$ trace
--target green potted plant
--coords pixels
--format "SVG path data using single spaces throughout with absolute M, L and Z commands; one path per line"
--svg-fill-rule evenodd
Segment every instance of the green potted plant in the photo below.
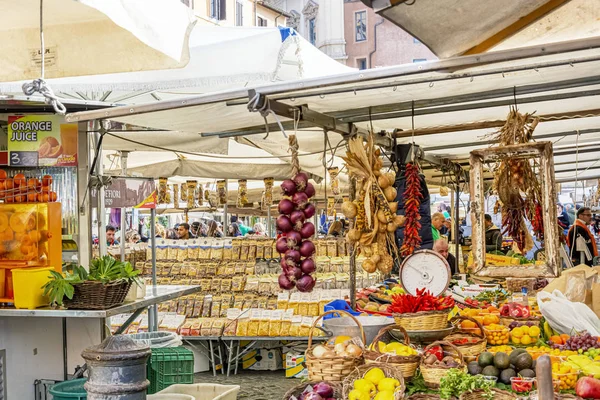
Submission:
M 139 271 L 134 269 L 129 262 L 118 261 L 109 255 L 92 260 L 88 273 L 83 266 L 73 266 L 72 271 L 67 270 L 64 275 L 54 271 L 50 271 L 52 279 L 43 286 L 44 295 L 48 296 L 51 305 L 64 306 L 75 309 L 106 309 L 122 304 L 132 283 L 139 284 Z

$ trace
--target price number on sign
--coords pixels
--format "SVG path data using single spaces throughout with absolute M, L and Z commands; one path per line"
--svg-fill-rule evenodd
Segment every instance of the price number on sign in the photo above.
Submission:
M 38 166 L 38 151 L 11 151 L 9 159 L 9 166 Z

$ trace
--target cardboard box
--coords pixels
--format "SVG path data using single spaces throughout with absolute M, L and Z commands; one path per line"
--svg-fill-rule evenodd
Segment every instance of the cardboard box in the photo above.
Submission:
M 285 368 L 286 374 L 285 373 L 286 378 L 308 378 L 308 371 L 305 367 L 304 363 L 305 361 L 305 357 L 303 353 L 293 352 L 295 351 L 291 351 L 286 354 L 286 364 Z
M 252 370 L 265 371 L 273 371 L 278 370 L 283 368 L 281 350 L 277 349 L 260 349 L 256 358 L 255 356 L 256 362 L 248 368 Z

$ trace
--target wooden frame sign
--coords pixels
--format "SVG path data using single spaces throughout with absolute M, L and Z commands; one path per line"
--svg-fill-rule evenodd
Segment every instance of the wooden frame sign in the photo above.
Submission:
M 561 261 L 559 253 L 559 237 L 556 210 L 556 191 L 553 158 L 552 142 L 536 142 L 475 150 L 470 153 L 470 190 L 471 202 L 473 270 L 475 275 L 491 277 L 555 277 L 559 275 Z M 501 158 L 507 156 L 516 159 L 525 159 L 538 158 L 540 163 L 539 179 L 541 184 L 542 194 L 542 206 L 544 233 L 545 263 L 539 262 L 529 265 L 510 265 L 498 266 L 486 265 L 484 210 L 485 201 L 484 194 L 483 163 L 497 161 Z

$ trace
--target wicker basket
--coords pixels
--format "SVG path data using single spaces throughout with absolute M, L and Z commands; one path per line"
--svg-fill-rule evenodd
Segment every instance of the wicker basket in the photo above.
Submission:
M 518 396 L 510 392 L 502 390 L 495 388 L 490 388 L 493 393 L 493 400 L 514 400 L 518 398 Z M 482 389 L 477 389 L 470 392 L 466 392 L 462 394 L 459 398 L 459 400 L 479 400 L 483 398 L 483 393 L 486 392 Z
M 401 325 L 406 331 L 418 331 L 439 330 L 447 328 L 448 322 L 449 311 L 426 311 L 422 312 L 399 314 L 394 314 L 393 316 L 397 325 Z
M 395 378 L 401 383 L 394 393 L 396 400 L 403 399 L 406 387 L 401 370 L 385 363 L 373 363 L 365 365 L 359 366 L 346 377 L 343 382 L 343 399 L 349 399 L 349 394 L 353 389 L 353 385 L 354 381 L 360 379 L 370 370 L 374 368 L 380 368 L 384 373 L 386 378 Z
M 420 367 L 421 373 L 425 382 L 425 385 L 430 388 L 435 389 L 439 388 L 440 381 L 448 372 L 450 368 L 438 366 L 432 366 L 426 365 L 422 360 Z M 436 341 L 429 345 L 424 350 L 424 356 L 429 349 L 437 345 L 442 346 L 444 353 L 450 353 L 447 349 L 451 349 L 454 354 L 451 355 L 458 357 L 460 361 L 458 369 L 465 369 L 466 367 L 463 356 L 458 348 L 450 343 L 445 341 Z
M 456 322 L 459 327 L 458 331 L 445 337 L 444 340 L 451 343 L 456 340 L 467 338 L 470 339 L 476 339 L 476 342 L 460 345 L 455 344 L 461 352 L 466 362 L 475 361 L 478 355 L 485 351 L 486 351 L 487 341 L 485 336 L 483 333 L 483 327 L 480 322 L 471 317 L 465 316 L 457 316 L 453 318 L 452 322 Z M 474 322 L 480 330 L 480 334 L 470 332 L 466 332 L 460 329 L 460 321 L 468 320 Z
M 415 374 L 421 359 L 421 355 L 402 356 L 380 353 L 378 345 L 379 342 L 388 343 L 396 339 L 390 333 L 391 330 L 400 330 L 404 336 L 404 344 L 414 348 L 415 347 L 410 345 L 410 339 L 405 329 L 398 325 L 391 325 L 381 329 L 373 341 L 371 345 L 372 350 L 366 350 L 364 354 L 366 364 L 378 362 L 386 363 L 401 370 L 405 380 L 410 380 Z
M 312 353 L 312 346 L 313 332 L 315 331 L 318 321 L 328 314 L 337 314 L 349 317 L 357 324 L 360 330 L 362 342 L 365 343 L 366 339 L 363 328 L 359 321 L 352 315 L 342 310 L 332 310 L 324 313 L 315 320 L 309 332 L 308 345 L 305 355 L 305 362 L 308 372 L 309 379 L 312 381 L 321 381 L 340 382 L 357 367 L 363 364 L 364 360 L 363 356 L 354 358 L 346 357 L 318 358 L 314 357 Z
M 523 318 L 504 316 L 500 316 L 500 324 L 509 327 L 512 322 L 517 322 L 521 323 L 534 322 L 539 326 L 541 321 L 541 317 L 533 317 Z
M 287 391 L 283 397 L 283 400 L 289 400 L 293 396 L 297 398 L 302 394 L 308 385 L 312 386 L 320 382 L 311 381 L 307 381 L 297 385 Z M 326 382 L 322 382 L 328 384 L 333 388 L 334 392 L 333 397 L 337 399 L 342 399 L 342 386 L 338 383 L 324 381 Z
M 435 394 L 413 394 L 406 399 L 409 400 L 439 400 L 441 399 L 439 395 Z
M 108 309 L 122 304 L 123 303 L 133 282 L 123 280 L 105 284 L 101 282 L 93 281 L 87 281 L 74 285 L 74 294 L 72 299 L 65 298 L 64 302 L 66 307 L 70 309 L 76 309 L 99 310 Z

